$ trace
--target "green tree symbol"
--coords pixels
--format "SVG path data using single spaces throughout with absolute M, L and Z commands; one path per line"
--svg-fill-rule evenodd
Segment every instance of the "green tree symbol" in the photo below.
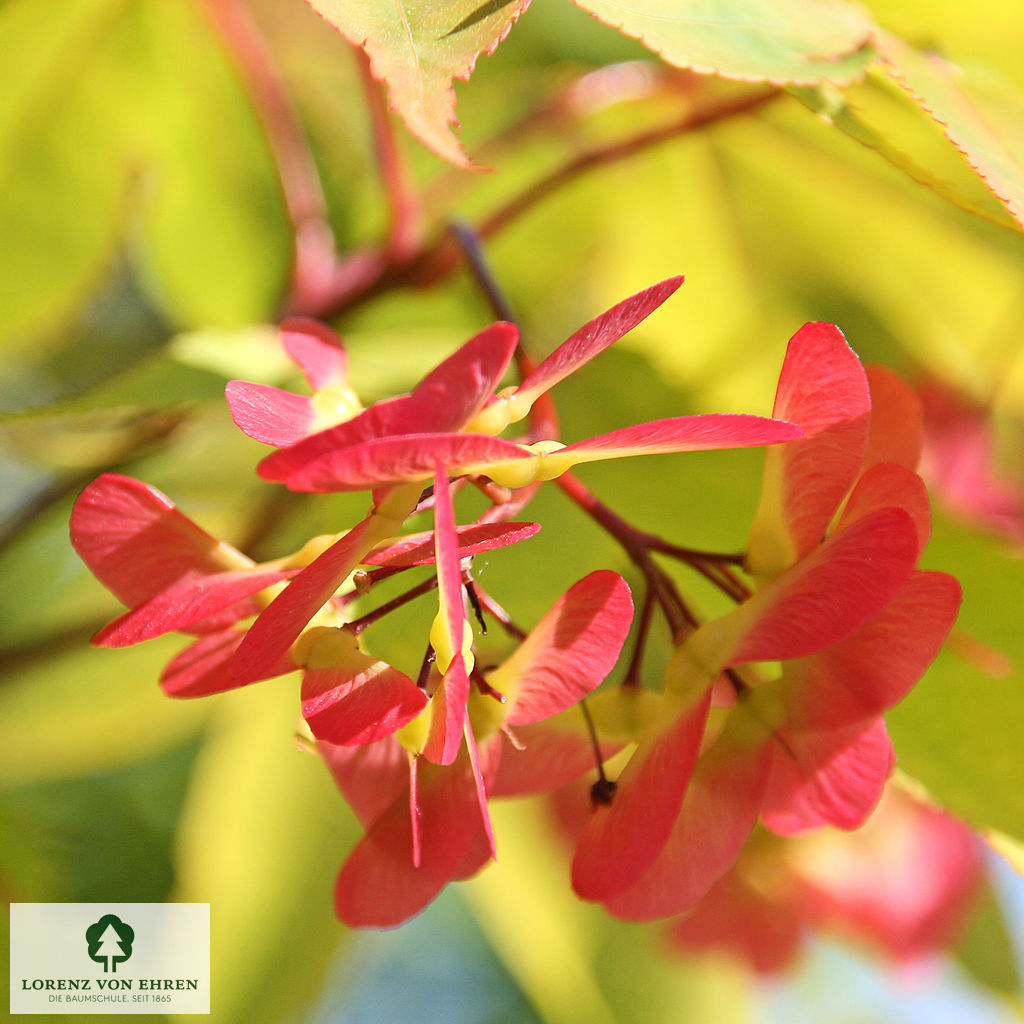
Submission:
M 116 972 L 116 965 L 129 959 L 132 953 L 132 944 L 135 934 L 133 929 L 113 914 L 106 914 L 95 923 L 87 928 L 85 935 L 88 946 L 88 953 L 91 959 L 104 964 L 104 972 Z

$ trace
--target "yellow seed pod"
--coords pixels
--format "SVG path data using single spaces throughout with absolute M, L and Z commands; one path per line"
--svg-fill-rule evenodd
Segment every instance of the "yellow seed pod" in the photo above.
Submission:
M 475 687 L 470 693 L 469 704 L 469 714 L 474 735 L 478 743 L 482 741 L 499 730 L 504 724 L 509 711 L 509 706 L 489 695 L 480 693 Z
M 439 609 L 432 622 L 429 635 L 430 643 L 435 652 L 435 662 L 441 674 L 446 672 L 454 656 L 454 651 L 449 640 L 446 621 L 443 610 Z
M 327 387 L 315 391 L 311 398 L 311 405 L 315 414 L 315 430 L 319 431 L 351 419 L 364 409 L 355 393 L 348 385 L 340 387 Z
M 351 632 L 345 629 L 328 627 L 317 627 L 304 633 L 300 640 L 303 644 L 303 665 L 312 670 L 338 667 L 368 660 L 360 649 L 357 637 Z M 296 644 L 295 654 L 300 653 Z
M 344 536 L 344 532 L 340 533 L 319 535 L 310 539 L 297 551 L 286 559 L 285 563 L 286 567 L 305 567 L 322 554 L 325 550 Z
M 402 747 L 416 756 L 421 753 L 428 737 L 432 721 L 433 709 L 433 703 L 427 703 L 421 712 L 413 719 L 395 733 L 395 737 Z
M 515 489 L 525 486 L 534 480 L 540 463 L 530 448 L 521 445 L 524 455 L 523 459 L 487 467 L 486 474 L 494 483 L 511 489 Z
M 455 654 L 449 640 L 446 621 L 443 611 L 439 609 L 432 623 L 430 631 L 430 642 L 435 652 L 435 662 L 441 674 L 446 673 L 454 658 Z M 473 635 L 472 628 L 467 620 L 463 620 L 463 637 L 461 651 L 467 674 L 472 671 L 475 661 L 472 648 L 473 642 Z
M 223 541 L 217 541 L 212 550 L 212 554 L 217 563 L 227 570 L 246 570 L 252 568 L 255 563 L 249 558 L 229 544 Z
M 508 414 L 510 423 L 515 423 L 520 421 L 526 417 L 532 407 L 533 402 L 524 394 L 519 393 L 514 389 L 508 389 L 510 393 L 507 400 Z
M 469 674 L 473 670 L 475 663 L 475 656 L 473 650 L 473 642 L 474 638 L 472 628 L 468 621 L 464 619 L 463 626 L 463 635 L 462 654 L 464 661 L 466 673 Z
M 469 433 L 480 433 L 495 436 L 501 433 L 511 423 L 509 397 L 516 390 L 511 387 L 498 392 L 494 399 L 469 422 L 464 429 Z
M 569 467 L 564 459 L 551 458 L 549 457 L 567 447 L 560 442 L 552 440 L 541 440 L 530 446 L 531 450 L 539 456 L 535 479 L 542 481 L 550 480 L 560 475 Z

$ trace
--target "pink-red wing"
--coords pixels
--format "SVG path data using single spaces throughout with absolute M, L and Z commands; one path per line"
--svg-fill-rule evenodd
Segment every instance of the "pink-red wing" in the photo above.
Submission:
M 84 489 L 75 504 L 70 521 L 70 536 L 74 548 L 96 577 L 127 606 L 134 607 L 152 598 L 189 573 L 215 574 L 226 568 L 215 556 L 219 542 L 180 512 L 172 502 L 158 490 L 137 480 L 110 472 L 100 476 Z
M 620 302 L 582 327 L 544 359 L 517 389 L 516 394 L 529 403 L 545 392 L 614 343 L 640 323 L 671 296 L 684 281 L 680 276 L 667 279 Z

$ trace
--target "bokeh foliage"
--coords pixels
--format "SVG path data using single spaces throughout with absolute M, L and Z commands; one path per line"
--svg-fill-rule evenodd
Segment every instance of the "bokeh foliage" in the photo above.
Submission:
M 282 497 L 251 472 L 263 448 L 233 428 L 222 392 L 232 376 L 292 384 L 272 331 L 288 290 L 293 236 L 268 143 L 242 73 L 210 18 L 215 0 L 8 0 L 0 6 L 0 474 L 0 646 L 0 883 L 12 901 L 196 899 L 213 903 L 215 1021 L 353 1020 L 374 973 L 356 971 L 367 948 L 384 958 L 412 955 L 400 933 L 360 942 L 331 919 L 331 879 L 359 830 L 319 763 L 294 738 L 298 712 L 293 678 L 191 703 L 166 700 L 154 683 L 175 642 L 161 639 L 127 651 L 91 650 L 86 640 L 118 607 L 70 551 L 66 519 L 78 488 L 111 468 L 158 485 L 200 524 L 261 557 L 291 548 L 313 533 L 342 529 L 363 511 L 363 498 Z M 1004 472 L 1024 485 L 1019 441 L 1024 411 L 1024 243 L 1020 231 L 936 125 L 877 75 L 843 95 L 803 90 L 701 130 L 681 132 L 571 178 L 487 238 L 487 254 L 534 351 L 543 354 L 612 302 L 673 273 L 687 274 L 684 288 L 664 309 L 555 393 L 568 441 L 643 419 L 700 411 L 768 411 L 785 341 L 806 320 L 834 320 L 864 359 L 891 365 L 912 380 L 937 379 L 988 409 L 1005 439 Z M 536 807 L 499 807 L 500 862 L 428 913 L 453 951 L 508 998 L 490 1011 L 454 981 L 450 1020 L 651 1021 L 751 1019 L 752 983 L 735 965 L 667 956 L 656 929 L 621 926 L 568 894 L 566 855 Z M 398 139 L 425 199 L 424 235 L 439 237 L 449 219 L 478 223 L 576 156 L 671 122 L 687 109 L 693 78 L 665 76 L 648 51 L 570 6 L 538 1 L 458 92 L 463 146 L 494 173 L 454 170 L 401 134 Z M 926 563 L 956 574 L 966 587 L 961 630 L 1006 658 L 1011 671 L 997 679 L 951 649 L 889 720 L 904 774 L 974 826 L 1024 844 L 1021 738 L 1024 733 L 1024 577 L 1018 548 L 940 510 Z M 379 239 L 388 222 L 357 64 L 345 42 L 299 0 L 248 2 L 296 107 L 321 176 L 330 224 L 342 254 Z M 695 548 L 741 549 L 756 499 L 760 457 L 746 451 L 587 467 L 586 483 L 637 524 Z M 402 389 L 493 316 L 467 273 L 456 268 L 418 285 L 414 279 L 332 312 L 351 353 L 354 383 L 366 401 Z M 630 573 L 618 549 L 552 490 L 536 500 L 543 532 L 517 552 L 493 552 L 482 569 L 487 587 L 523 622 L 531 622 L 572 582 L 599 565 Z M 1024 22 L 1013 0 L 900 2 L 870 4 L 885 27 L 1004 78 L 979 77 L 1003 111 L 1019 111 L 1024 84 L 1014 46 Z M 1003 920 L 989 908 L 962 955 L 967 966 L 1009 956 Z M 570 109 L 565 90 L 589 70 L 624 61 L 617 78 Z M 397 658 L 420 656 L 413 611 L 381 644 Z M 974 973 L 978 985 L 1019 1003 L 1012 969 Z M 438 949 L 410 977 L 448 976 Z M 416 1017 L 430 1020 L 426 989 L 407 994 Z M 707 612 L 714 597 L 682 579 Z M 720 81 L 724 96 L 749 88 Z

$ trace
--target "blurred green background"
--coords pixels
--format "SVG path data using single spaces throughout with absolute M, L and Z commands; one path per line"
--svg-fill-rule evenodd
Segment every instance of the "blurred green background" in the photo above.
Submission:
M 487 1022 L 1005 1021 L 1019 1018 L 1020 890 L 1012 871 L 993 859 L 998 900 L 985 905 L 959 949 L 925 978 L 898 976 L 866 954 L 816 942 L 793 975 L 765 983 L 729 961 L 669 954 L 656 927 L 625 926 L 571 897 L 566 855 L 537 806 L 498 806 L 499 861 L 474 881 L 449 889 L 423 916 L 396 932 L 348 935 L 331 914 L 332 877 L 361 831 L 317 760 L 297 742 L 296 679 L 287 677 L 201 701 L 169 701 L 155 683 L 177 639 L 116 651 L 89 648 L 88 637 L 120 609 L 71 552 L 66 523 L 76 492 L 102 470 L 126 472 L 160 488 L 209 531 L 266 558 L 361 516 L 365 497 L 281 497 L 252 473 L 263 448 L 236 431 L 222 396 L 231 377 L 294 385 L 273 331 L 289 282 L 292 233 L 269 150 L 242 78 L 208 16 L 214 0 L 3 0 L 0 9 L 0 602 L 0 884 L 11 902 L 193 900 L 212 903 L 214 1021 L 349 1024 L 362 1021 Z M 785 341 L 808 319 L 837 322 L 861 357 L 951 387 L 989 413 L 1009 479 L 1022 484 L 1024 245 L 1020 231 L 959 209 L 787 96 L 752 114 L 669 140 L 575 178 L 488 239 L 487 254 L 532 349 L 541 355 L 617 300 L 674 273 L 687 275 L 683 290 L 632 334 L 555 392 L 566 441 L 641 420 L 696 411 L 769 411 Z M 494 172 L 453 171 L 398 132 L 432 233 L 454 219 L 476 223 L 576 155 L 678 117 L 686 87 L 663 87 L 650 53 L 566 3 L 536 1 L 503 44 L 458 91 L 463 144 Z M 949 653 L 889 720 L 902 769 L 945 806 L 1009 845 L 1024 842 L 1022 670 L 997 680 Z M 376 242 L 388 224 L 359 77 L 348 45 L 299 0 L 248 0 L 310 141 L 340 252 Z M 741 452 L 594 465 L 581 472 L 589 486 L 640 525 L 690 547 L 741 549 L 756 501 L 760 456 Z M 332 318 L 350 350 L 353 383 L 365 402 L 401 390 L 494 316 L 468 274 L 459 269 L 425 288 L 402 283 Z M 488 590 L 529 624 L 575 579 L 602 565 L 630 574 L 618 549 L 548 488 L 529 510 L 545 529 L 519 551 L 493 553 L 482 567 Z M 926 565 L 957 573 L 966 588 L 961 628 L 1018 664 L 1024 656 L 1020 547 L 958 520 L 940 505 Z M 1016 1 L 872 3 L 881 24 L 966 64 L 984 65 L 1024 92 L 1019 50 L 1024 18 Z M 993 201 L 934 124 L 875 76 L 849 95 L 968 206 L 991 209 Z M 634 60 L 625 90 L 566 120 L 536 113 L 589 70 Z M 420 657 L 416 613 L 409 626 L 374 638 L 391 657 Z M 713 599 L 681 576 L 698 605 Z

